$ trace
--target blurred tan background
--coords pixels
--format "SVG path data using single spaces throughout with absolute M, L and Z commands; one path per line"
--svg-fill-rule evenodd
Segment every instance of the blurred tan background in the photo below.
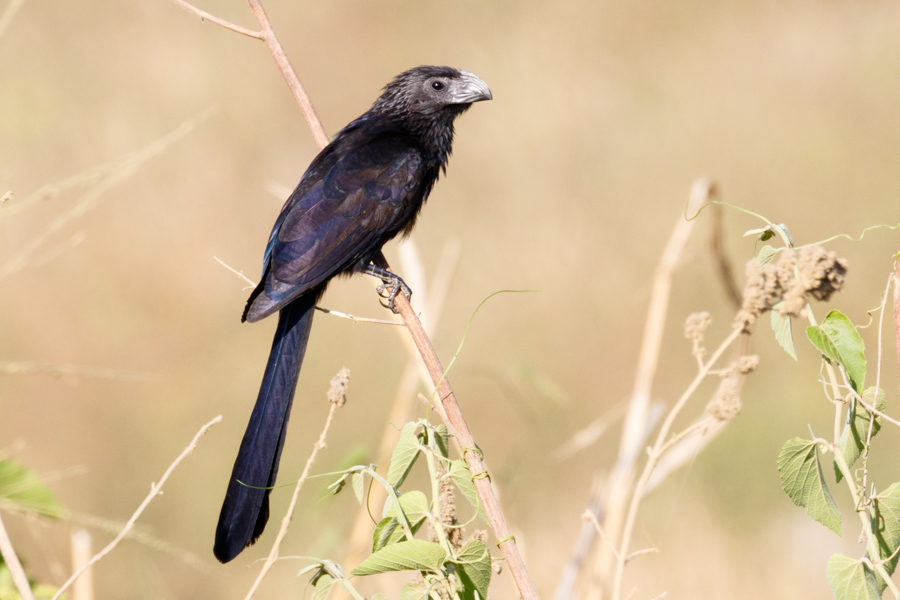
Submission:
M 720 183 L 724 199 L 788 224 L 798 244 L 900 220 L 900 6 L 896 2 L 286 2 L 265 3 L 277 31 L 331 135 L 367 108 L 391 76 L 418 64 L 448 64 L 475 72 L 490 84 L 495 101 L 474 106 L 457 124 L 457 140 L 446 178 L 438 184 L 414 233 L 426 269 L 434 268 L 442 249 L 452 239 L 463 245 L 454 285 L 435 336 L 438 351 L 448 363 L 475 306 L 497 289 L 540 289 L 540 294 L 499 295 L 478 314 L 451 377 L 543 597 L 550 597 L 581 523 L 593 475 L 612 463 L 619 440 L 614 432 L 561 464 L 553 453 L 586 423 L 614 411 L 630 394 L 653 270 L 694 179 L 708 174 Z M 0 266 L 42 235 L 88 189 L 82 186 L 11 217 L 1 213 L 40 187 L 141 149 L 214 104 L 219 110 L 190 134 L 103 195 L 95 208 L 48 237 L 24 268 L 0 281 L 0 360 L 99 367 L 154 376 L 153 381 L 84 376 L 0 375 L 0 448 L 48 478 L 66 507 L 77 513 L 125 520 L 199 426 L 217 414 L 225 417 L 178 470 L 140 522 L 157 537 L 208 560 L 205 573 L 184 565 L 178 558 L 127 541 L 95 569 L 98 598 L 242 598 L 255 571 L 246 565 L 267 553 L 289 492 L 274 493 L 274 517 L 262 541 L 226 567 L 210 554 L 219 503 L 263 370 L 275 320 L 251 326 L 238 322 L 247 291 L 212 255 L 256 278 L 271 225 L 283 201 L 268 191 L 272 184 L 291 189 L 317 150 L 264 45 L 201 21 L 167 0 L 26 1 L 0 42 L 0 190 L 16 197 L 0 210 Z M 743 392 L 744 411 L 706 451 L 645 502 L 632 547 L 659 547 L 630 564 L 626 589 L 638 586 L 636 598 L 829 598 L 824 562 L 836 551 L 856 556 L 858 531 L 843 488 L 836 495 L 844 513 L 844 540 L 815 523 L 782 494 L 775 465 L 778 448 L 792 436 L 830 432 L 832 411 L 817 384 L 819 360 L 797 326 L 798 363 L 781 352 L 764 322 L 752 342 L 763 362 Z M 330 378 L 342 365 L 353 377 L 348 401 L 318 462 L 318 473 L 372 460 L 407 354 L 394 331 L 319 314 L 304 367 L 281 468 L 280 481 L 295 480 L 317 435 L 328 404 L 323 399 Z M 704 241 L 709 217 L 702 215 L 676 283 L 654 397 L 671 404 L 693 375 L 695 366 L 681 328 L 688 313 L 708 309 L 715 318 L 710 335 L 718 340 L 729 331 L 731 315 Z M 324 480 L 313 480 L 301 496 L 300 511 L 282 553 L 340 559 L 357 504 L 351 494 L 327 497 Z M 881 229 L 859 243 L 833 242 L 850 266 L 846 289 L 832 302 L 858 324 L 878 305 L 900 234 Z M 22 518 L 7 519 L 29 570 L 58 585 L 68 570 L 68 524 L 39 524 Z M 383 317 L 368 280 L 335 282 L 322 304 L 358 315 Z M 887 428 L 876 441 L 871 468 L 881 488 L 900 478 L 896 428 Z M 740 276 L 753 240 L 739 236 L 760 224 L 746 215 L 726 211 L 726 237 Z M 279 564 L 264 585 L 263 598 L 298 598 L 306 581 L 295 577 L 301 562 Z M 211 13 L 250 27 L 254 20 L 241 0 L 206 0 L 198 5 Z M 889 408 L 896 410 L 897 380 L 892 338 L 884 345 Z M 493 597 L 512 597 L 505 573 Z M 874 362 L 875 328 L 865 331 L 868 350 Z M 707 396 L 698 397 L 688 412 L 701 412 Z

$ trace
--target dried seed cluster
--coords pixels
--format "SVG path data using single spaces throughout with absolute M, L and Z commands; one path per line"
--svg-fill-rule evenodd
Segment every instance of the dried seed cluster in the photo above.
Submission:
M 706 407 L 706 413 L 721 421 L 729 420 L 738 415 L 742 407 L 740 392 L 742 385 L 742 377 L 754 371 L 759 363 L 759 357 L 755 355 L 746 355 L 733 362 L 721 373 L 722 379 L 713 398 Z
M 328 400 L 341 408 L 346 403 L 350 377 L 350 370 L 344 366 L 331 380 L 329 390 L 327 394 Z
M 685 323 L 685 337 L 692 342 L 692 354 L 699 359 L 702 359 L 706 351 L 703 345 L 705 331 L 711 323 L 711 315 L 707 312 L 697 312 L 688 316 Z
M 783 301 L 778 310 L 782 316 L 801 316 L 808 294 L 818 300 L 826 300 L 842 288 L 847 270 L 847 259 L 838 258 L 836 252 L 830 252 L 819 246 L 807 246 L 796 250 L 782 250 L 773 262 L 763 265 L 754 258 L 747 263 L 747 283 L 744 291 L 743 304 L 736 318 L 736 323 L 745 332 L 749 333 L 758 317 L 772 308 L 777 303 Z

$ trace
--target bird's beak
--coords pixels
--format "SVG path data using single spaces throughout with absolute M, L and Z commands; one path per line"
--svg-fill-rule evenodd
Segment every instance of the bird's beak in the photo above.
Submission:
M 460 71 L 461 75 L 458 83 L 452 93 L 452 104 L 467 104 L 480 101 L 488 100 L 492 100 L 492 94 L 487 84 L 480 78 L 471 72 L 465 71 Z

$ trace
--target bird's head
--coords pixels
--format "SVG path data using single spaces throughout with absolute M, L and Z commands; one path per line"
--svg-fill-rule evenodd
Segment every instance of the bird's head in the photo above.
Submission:
M 372 108 L 381 112 L 383 111 L 430 115 L 440 112 L 448 112 L 455 116 L 462 112 L 475 102 L 492 99 L 491 91 L 485 82 L 473 73 L 448 67 L 428 66 L 420 66 L 401 73 L 385 87 L 383 93 Z

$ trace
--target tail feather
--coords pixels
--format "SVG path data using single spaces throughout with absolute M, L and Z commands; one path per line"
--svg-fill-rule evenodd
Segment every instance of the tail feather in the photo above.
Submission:
M 213 553 L 223 563 L 232 560 L 246 547 L 254 543 L 262 533 L 269 516 L 269 494 L 275 480 L 296 385 L 309 337 L 315 305 L 319 294 L 311 293 L 297 299 L 280 311 L 277 329 L 256 404 L 252 413 L 235 462 L 218 522 Z

